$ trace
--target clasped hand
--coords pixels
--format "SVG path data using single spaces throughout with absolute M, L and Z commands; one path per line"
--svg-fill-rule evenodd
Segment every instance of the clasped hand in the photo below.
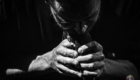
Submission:
M 75 46 L 75 44 L 71 42 L 70 42 L 66 39 L 62 41 L 57 47 L 53 49 L 51 55 L 52 53 L 52 56 L 49 60 L 50 65 L 53 69 L 61 74 L 72 76 L 80 77 L 85 76 L 96 77 L 101 75 L 102 74 L 104 65 L 105 65 L 104 60 L 104 55 L 102 51 L 103 51 L 103 49 L 101 45 L 95 41 L 93 41 L 79 47 L 77 51 L 74 50 L 69 47 L 74 46 Z

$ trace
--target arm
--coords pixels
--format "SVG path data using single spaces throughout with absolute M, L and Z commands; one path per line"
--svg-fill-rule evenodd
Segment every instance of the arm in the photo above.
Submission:
M 105 64 L 104 69 L 102 74 L 99 78 L 103 80 L 113 80 L 111 79 L 116 80 L 126 80 L 126 78 L 128 75 L 132 75 L 134 78 L 134 80 L 139 80 L 138 77 L 138 73 L 136 68 L 131 62 L 123 60 L 118 60 L 114 61 L 114 60 L 104 58 L 106 59 L 104 60 Z
M 7 79 L 12 78 L 31 78 L 37 76 L 43 75 L 54 71 L 46 61 L 48 60 L 46 60 L 47 58 L 45 57 L 50 57 L 51 56 L 51 52 L 48 52 L 43 55 L 39 56 L 37 56 L 34 60 L 33 59 L 29 65 L 28 70 L 27 71 L 15 68 L 8 68 L 6 71 L 6 78 L 9 78 Z
M 49 59 L 49 57 L 52 57 L 51 53 L 52 54 L 51 51 L 45 54 L 40 56 L 37 56 L 37 58 L 31 62 L 31 64 L 29 65 L 28 72 L 34 72 L 34 71 L 44 71 L 44 70 L 50 70 L 51 67 L 50 67 L 50 65 L 47 59 Z M 52 71 L 52 70 L 51 70 Z M 48 72 L 48 71 L 47 72 Z M 50 71 L 49 71 L 50 72 Z
M 40 56 L 37 56 L 36 59 L 33 60 L 30 64 L 27 71 L 23 71 L 18 69 L 8 69 L 6 73 L 8 75 L 20 77 L 25 77 L 23 78 L 30 77 L 28 78 L 33 77 L 34 77 L 38 76 L 52 72 L 57 72 L 61 74 L 70 76 L 81 77 L 81 73 L 78 71 L 70 69 L 68 66 L 64 66 L 67 64 L 67 65 L 71 65 L 75 66 L 78 65 L 78 62 L 74 59 L 70 57 L 76 57 L 78 53 L 75 51 L 71 49 L 67 48 L 68 47 L 72 45 L 74 43 L 71 43 L 66 39 L 62 41 L 59 45 L 49 52 L 46 53 Z

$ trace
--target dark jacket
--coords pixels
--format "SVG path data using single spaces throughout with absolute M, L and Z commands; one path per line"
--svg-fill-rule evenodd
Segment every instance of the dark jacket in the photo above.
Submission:
M 58 26 L 54 20 L 51 14 L 49 6 L 46 4 L 44 0 L 1 0 L 0 3 L 0 14 L 1 38 L 1 46 L 2 46 L 1 50 L 0 55 L 2 58 L 0 59 L 2 65 L 0 67 L 3 72 L 1 73 L 5 73 L 6 68 L 18 68 L 27 71 L 27 69 L 32 60 L 36 58 L 37 55 L 40 55 L 45 53 L 51 50 L 55 47 L 61 42 L 62 38 L 62 32 L 63 32 Z M 140 18 L 140 13 L 139 15 L 140 10 L 138 5 L 139 1 L 137 0 L 119 1 L 118 2 L 108 0 L 106 1 L 102 1 L 101 11 L 100 13 L 100 17 L 94 28 L 91 31 L 92 38 L 98 42 L 102 45 L 104 49 L 104 53 L 107 58 L 128 60 L 134 64 L 138 69 L 139 71 L 139 65 L 137 65 L 137 61 L 139 60 L 140 53 L 139 55 L 140 43 L 139 35 L 140 31 L 139 28 L 140 24 L 138 18 Z M 112 53 L 115 53 L 115 57 L 112 56 Z M 52 77 L 54 76 L 49 76 Z

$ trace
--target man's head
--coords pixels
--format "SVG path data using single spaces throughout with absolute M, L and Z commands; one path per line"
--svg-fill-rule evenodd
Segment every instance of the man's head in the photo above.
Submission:
M 59 26 L 63 29 L 68 30 L 74 30 L 78 33 L 80 34 L 84 33 L 94 25 L 97 20 L 99 15 L 100 9 L 101 0 L 48 0 L 49 6 L 50 4 L 51 11 L 55 20 Z

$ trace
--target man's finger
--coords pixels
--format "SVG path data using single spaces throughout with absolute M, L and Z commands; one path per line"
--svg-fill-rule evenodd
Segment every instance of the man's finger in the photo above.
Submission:
M 78 52 L 82 54 L 83 53 L 92 49 L 96 52 L 97 51 L 102 51 L 103 49 L 103 48 L 100 44 L 95 41 L 91 41 L 93 42 L 90 42 L 82 46 L 78 49 Z
M 79 64 L 78 61 L 72 58 L 68 57 L 65 57 L 60 55 L 58 56 L 57 56 L 56 60 L 60 63 L 65 64 L 69 64 L 77 66 Z
M 62 46 L 67 47 L 75 46 L 75 44 L 71 42 L 67 39 L 66 39 L 61 42 Z
M 82 69 L 92 70 L 94 65 L 94 63 L 81 63 L 80 66 Z
M 97 72 L 90 71 L 86 70 L 83 71 L 83 76 L 90 76 L 94 77 L 97 76 Z
M 69 74 L 80 77 L 82 76 L 82 73 L 79 72 L 68 68 L 69 67 L 63 66 L 65 65 L 58 64 L 57 67 L 58 68 L 61 70 L 62 70 L 62 73 L 63 71 L 65 75 L 65 73 Z
M 57 49 L 56 53 L 64 56 L 71 57 L 76 57 L 78 55 L 77 51 L 70 49 L 69 49 L 65 47 L 59 47 L 61 48 Z
M 78 47 L 78 52 L 81 53 L 85 52 L 89 47 L 85 45 L 81 46 L 79 49 Z
M 101 52 L 96 52 L 98 53 L 94 53 L 85 55 L 77 56 L 79 57 L 75 58 L 78 62 L 89 62 L 98 61 L 102 61 L 104 58 L 105 57 L 103 53 Z
M 88 76 L 86 77 L 90 76 L 94 77 L 98 77 L 103 73 L 103 69 L 97 69 L 99 70 L 92 71 L 84 70 L 82 74 L 84 76 Z
M 81 63 L 80 65 L 82 69 L 95 70 L 103 68 L 105 64 L 103 61 L 97 61 L 99 62 L 87 63 Z
M 103 73 L 103 69 L 97 69 L 99 70 L 92 71 L 84 70 L 82 74 L 84 76 L 88 76 L 86 77 L 90 76 L 94 77 L 98 77 Z
M 89 55 L 79 56 L 76 58 L 75 59 L 79 62 L 88 62 L 92 60 L 93 56 L 92 54 L 87 54 Z

